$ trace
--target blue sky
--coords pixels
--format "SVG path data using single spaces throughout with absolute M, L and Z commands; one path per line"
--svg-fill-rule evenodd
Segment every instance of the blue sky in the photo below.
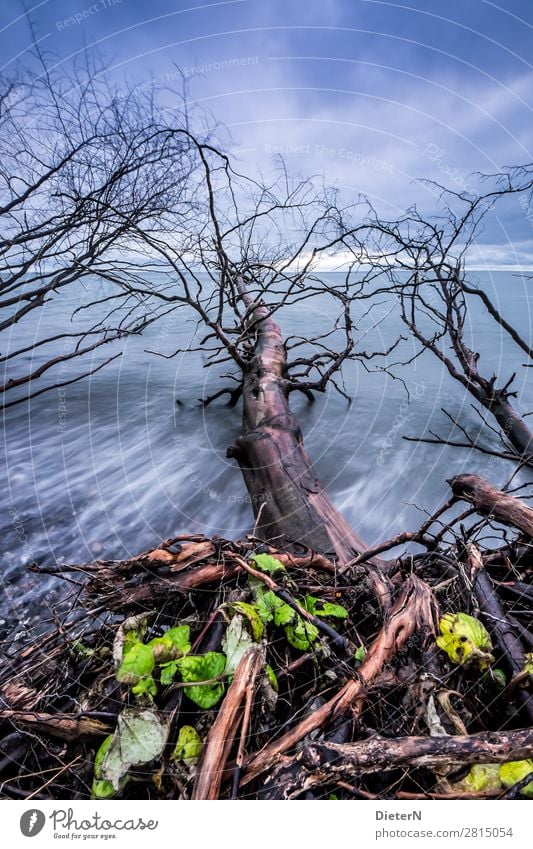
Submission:
M 533 161 L 533 50 L 533 3 L 529 0 L 505 0 L 505 6 L 486 0 L 408 0 L 404 3 L 376 0 L 234 0 L 204 4 L 189 0 L 44 0 L 29 6 L 41 46 L 62 63 L 86 45 L 96 45 L 111 62 L 112 73 L 143 86 L 172 82 L 178 64 L 190 77 L 191 94 L 230 128 L 235 153 L 247 168 L 270 169 L 276 151 L 284 154 L 290 168 L 308 173 L 322 173 L 349 195 L 365 192 L 384 213 L 394 215 L 414 201 L 430 209 L 434 198 L 416 179 L 427 176 L 456 188 L 469 187 L 468 176 L 474 170 L 493 172 L 508 164 Z M 482 266 L 533 265 L 533 219 L 514 199 L 490 222 L 472 261 Z M 26 58 L 32 43 L 19 1 L 3 0 L 0 12 L 1 65 L 6 73 Z

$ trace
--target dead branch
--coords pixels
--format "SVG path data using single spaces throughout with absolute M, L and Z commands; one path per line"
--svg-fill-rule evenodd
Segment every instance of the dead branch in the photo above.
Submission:
M 483 515 L 518 529 L 528 536 L 533 538 L 533 510 L 522 503 L 515 497 L 499 490 L 480 476 L 472 474 L 464 474 L 454 478 L 449 481 L 453 493 L 459 499 L 467 501 L 474 505 L 477 511 Z
M 199 765 L 192 798 L 196 800 L 217 799 L 227 760 L 234 742 L 239 722 L 242 718 L 243 705 L 253 691 L 257 675 L 263 661 L 262 651 L 258 646 L 248 650 L 241 659 L 217 717 L 210 730 Z
M 277 759 L 309 734 L 350 712 L 352 716 L 358 715 L 362 706 L 362 697 L 366 688 L 411 635 L 420 629 L 427 629 L 429 634 L 434 628 L 435 610 L 433 597 L 429 587 L 412 574 L 406 580 L 400 596 L 390 611 L 379 634 L 374 641 L 357 672 L 357 677 L 347 682 L 341 690 L 324 705 L 281 737 L 271 743 L 250 758 L 246 764 L 243 783 L 248 783 L 267 770 L 271 769 Z
M 281 792 L 278 798 L 294 798 L 307 790 L 328 784 L 334 784 L 340 779 L 353 781 L 354 777 L 401 768 L 422 767 L 428 769 L 442 769 L 466 764 L 497 763 L 528 758 L 533 754 L 533 728 L 519 731 L 482 733 L 464 736 L 407 737 L 395 740 L 377 736 L 370 739 L 350 744 L 338 744 L 323 742 L 308 743 L 294 760 L 300 768 L 294 773 L 297 777 L 287 778 L 293 764 L 286 763 L 271 776 L 271 784 L 276 783 Z

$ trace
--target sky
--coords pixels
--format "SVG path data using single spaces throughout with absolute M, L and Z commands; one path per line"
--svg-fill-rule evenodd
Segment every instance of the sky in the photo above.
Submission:
M 471 172 L 493 173 L 508 165 L 533 161 L 533 3 L 529 0 L 446 0 L 227 0 L 213 3 L 176 0 L 42 0 L 33 5 L 27 0 L 39 44 L 53 62 L 65 66 L 83 47 L 95 47 L 109 60 L 109 73 L 141 87 L 173 85 L 179 67 L 188 78 L 191 96 L 230 129 L 232 153 L 246 170 L 274 168 L 276 154 L 283 154 L 291 170 L 320 175 L 350 198 L 365 193 L 382 213 L 393 217 L 415 202 L 427 210 L 435 206 L 434 195 L 419 179 L 429 178 L 459 190 L 473 187 Z M 480 268 L 533 267 L 533 212 L 514 199 L 502 205 L 471 252 L 471 264 Z M 0 10 L 0 57 L 4 74 L 31 61 L 32 38 L 19 0 L 3 0 Z

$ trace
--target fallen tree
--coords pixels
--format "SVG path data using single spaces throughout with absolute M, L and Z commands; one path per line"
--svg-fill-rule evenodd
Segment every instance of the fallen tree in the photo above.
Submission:
M 111 305 L 96 329 L 117 342 L 123 331 L 113 318 L 124 313 L 132 333 L 176 310 L 196 318 L 207 368 L 223 366 L 228 384 L 201 400 L 205 406 L 228 394 L 231 405 L 243 401 L 242 430 L 228 450 L 241 469 L 254 511 L 254 532 L 239 542 L 200 536 L 174 538 L 130 560 L 33 568 L 60 576 L 76 588 L 75 602 L 62 601 L 54 615 L 56 628 L 25 647 L 7 646 L 5 670 L 0 675 L 3 795 L 16 798 L 222 798 L 289 798 L 321 792 L 366 798 L 440 794 L 479 796 L 529 793 L 530 734 L 522 731 L 533 723 L 531 687 L 531 509 L 513 494 L 473 475 L 454 479 L 450 498 L 418 528 L 369 548 L 334 506 L 315 472 L 289 401 L 296 391 L 309 400 L 331 388 L 350 401 L 342 376 L 348 362 L 389 370 L 386 358 L 402 340 L 392 338 L 382 351 L 366 351 L 357 323 L 376 274 L 359 242 L 378 226 L 364 217 L 368 207 L 343 207 L 336 193 L 311 181 L 291 178 L 285 171 L 269 186 L 238 174 L 228 156 L 208 139 L 192 133 L 187 122 L 153 128 L 147 115 L 151 157 L 160 164 L 156 194 L 132 195 L 132 208 L 100 204 L 130 166 L 123 162 L 97 189 L 95 203 L 110 228 L 109 246 L 134 245 L 137 256 L 115 263 L 103 243 L 101 263 L 87 265 L 74 256 L 75 274 L 95 273 L 112 288 L 89 306 Z M 431 282 L 437 260 L 438 290 L 447 310 L 436 306 L 437 336 L 418 340 L 439 356 L 441 338 L 449 335 L 462 372 L 447 357 L 446 368 L 498 421 L 511 393 L 477 374 L 477 358 L 462 339 L 465 288 L 447 253 L 425 267 Z M 283 337 L 283 311 L 312 299 L 320 306 L 325 324 L 314 336 Z M 407 287 L 396 280 L 385 290 L 399 295 L 405 321 L 416 338 L 419 328 L 413 318 L 421 288 L 417 267 Z M 496 453 L 503 459 L 529 465 L 529 436 L 505 407 L 511 450 Z M 330 283 L 320 272 L 320 260 L 348 247 L 354 256 L 341 282 Z M 470 776 L 470 768 L 490 757 L 490 765 L 521 763 L 510 791 L 508 770 L 491 776 L 489 789 Z M 71 277 L 66 271 L 11 317 L 20 322 Z M 35 383 L 62 358 L 6 385 L 10 389 Z M 81 220 L 81 251 L 92 246 L 92 214 Z M 20 213 L 12 226 L 27 225 L 24 195 L 10 199 Z M 409 247 L 390 226 L 396 261 Z M 80 192 L 76 196 L 84 211 L 95 199 Z M 145 171 L 133 187 L 153 188 Z M 4 285 L 18 292 L 19 276 Z M 32 192 L 41 189 L 40 177 L 34 175 Z M 24 349 L 6 357 L 20 362 Z M 133 171 L 146 164 L 133 157 Z

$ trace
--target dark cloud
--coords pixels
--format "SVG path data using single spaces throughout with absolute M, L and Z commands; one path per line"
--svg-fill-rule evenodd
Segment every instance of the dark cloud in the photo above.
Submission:
M 434 202 L 431 193 L 413 180 L 424 175 L 458 188 L 467 186 L 471 171 L 493 172 L 508 164 L 531 161 L 533 142 L 533 69 L 528 60 L 533 32 L 533 9 L 529 0 L 506 0 L 505 5 L 481 0 L 411 0 L 404 3 L 387 0 L 239 0 L 217 3 L 123 0 L 46 0 L 34 6 L 32 15 L 40 45 L 60 63 L 87 45 L 95 45 L 111 62 L 111 73 L 141 86 L 168 87 L 175 83 L 178 65 L 189 79 L 192 96 L 229 126 L 237 155 L 249 166 L 272 167 L 275 153 L 284 153 L 290 166 L 305 172 L 324 172 L 326 179 L 353 195 L 364 191 L 384 210 L 400 210 L 414 200 L 429 207 Z M 18 2 L 7 1 L 0 11 L 0 40 L 4 70 L 27 58 L 32 39 Z M 519 204 L 506 208 L 503 220 L 493 221 L 483 238 L 490 244 L 494 263 L 498 248 L 507 250 L 511 232 L 519 254 L 528 255 L 533 226 Z

